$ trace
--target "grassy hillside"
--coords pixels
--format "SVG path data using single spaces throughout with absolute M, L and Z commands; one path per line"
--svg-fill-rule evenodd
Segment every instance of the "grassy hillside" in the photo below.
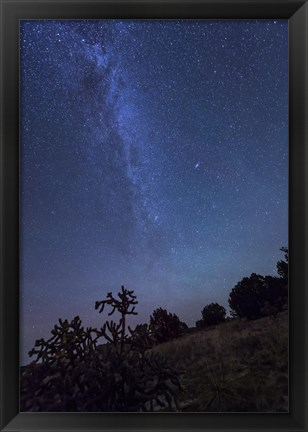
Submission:
M 139 339 L 134 342 L 127 340 L 123 346 L 119 343 L 103 345 L 94 349 L 88 353 L 84 350 L 77 355 L 76 350 L 84 340 L 85 335 L 79 327 L 82 335 L 76 342 L 74 333 L 63 333 L 57 343 L 44 345 L 47 358 L 46 362 L 37 364 L 33 363 L 21 368 L 21 411 L 95 411 L 171 411 L 194 412 L 288 412 L 288 312 L 283 312 L 274 317 L 267 317 L 252 321 L 238 319 L 227 321 L 215 326 L 200 330 L 190 329 L 182 336 L 149 349 L 144 348 L 138 349 Z M 37 341 L 36 347 L 44 342 Z M 69 342 L 65 337 L 70 334 Z
M 288 317 L 287 312 L 282 312 L 274 318 L 268 317 L 253 321 L 237 320 L 232 320 L 208 329 L 201 330 L 155 347 L 152 351 L 159 351 L 176 368 L 182 371 L 181 379 L 182 389 L 177 395 L 181 410 L 188 412 L 283 412 L 288 411 Z

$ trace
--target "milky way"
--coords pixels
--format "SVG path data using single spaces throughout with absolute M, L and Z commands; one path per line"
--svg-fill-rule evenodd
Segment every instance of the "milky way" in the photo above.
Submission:
M 286 20 L 238 21 L 142 21 L 21 21 L 21 129 L 21 246 L 20 250 L 21 330 L 21 360 L 27 361 L 27 353 L 37 338 L 47 336 L 59 317 L 71 319 L 79 314 L 85 325 L 100 325 L 103 319 L 94 309 L 95 301 L 103 299 L 108 291 L 116 292 L 122 285 L 135 290 L 139 300 L 137 322 L 147 322 L 153 310 L 161 306 L 176 314 L 190 326 L 201 317 L 201 309 L 211 301 L 227 306 L 228 293 L 240 279 L 253 273 L 276 274 L 276 261 L 282 257 L 279 248 L 288 244 L 288 25 Z

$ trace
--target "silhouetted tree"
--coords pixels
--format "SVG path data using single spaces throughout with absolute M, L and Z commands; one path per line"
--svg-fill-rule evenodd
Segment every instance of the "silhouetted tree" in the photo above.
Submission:
M 177 337 L 184 331 L 188 328 L 186 324 L 180 321 L 179 317 L 175 314 L 170 313 L 166 310 L 162 308 L 157 308 L 159 309 L 154 310 L 152 315 L 150 317 L 150 328 L 154 338 L 157 343 L 161 343 L 172 339 Z
M 232 289 L 228 300 L 232 316 L 241 318 L 254 319 L 269 315 L 274 315 L 285 308 L 287 303 L 287 288 L 282 278 L 270 276 L 262 276 L 254 273 L 249 277 L 245 277 Z
M 264 283 L 264 277 L 253 272 L 250 277 L 245 277 L 239 282 L 236 285 L 231 292 L 228 300 L 231 311 L 231 315 L 240 318 L 255 319 L 263 316 L 263 309 L 267 300 L 265 284 Z
M 288 298 L 288 286 L 284 278 L 275 277 L 271 276 L 265 276 L 264 281 L 265 286 L 267 295 L 265 304 L 263 308 L 264 315 L 275 315 L 279 312 L 287 308 Z
M 277 272 L 282 279 L 283 279 L 285 283 L 288 283 L 288 249 L 287 247 L 283 247 L 280 249 L 283 253 L 284 252 L 285 261 L 282 260 L 278 261 L 277 266 Z
M 224 321 L 226 316 L 226 309 L 222 306 L 217 303 L 212 303 L 205 306 L 202 311 L 202 319 L 204 323 L 205 326 L 209 326 L 218 324 Z

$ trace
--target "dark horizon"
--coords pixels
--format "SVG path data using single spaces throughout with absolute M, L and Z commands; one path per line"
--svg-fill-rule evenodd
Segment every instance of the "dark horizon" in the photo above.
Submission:
M 21 308 L 20 312 L 21 364 L 29 362 L 28 352 L 39 337 L 49 338 L 50 331 L 59 318 L 70 319 L 79 314 L 85 326 L 99 327 L 106 319 L 94 309 L 95 301 L 103 299 L 110 290 L 116 295 L 122 285 L 136 293 L 139 302 L 133 324 L 147 322 L 154 309 L 164 307 L 192 327 L 201 316 L 201 310 L 207 303 L 218 302 L 228 310 L 228 295 L 236 283 L 252 273 L 276 275 L 276 262 L 283 258 L 280 248 L 288 244 L 288 20 L 182 21 L 44 21 L 21 21 L 21 235 L 20 278 Z

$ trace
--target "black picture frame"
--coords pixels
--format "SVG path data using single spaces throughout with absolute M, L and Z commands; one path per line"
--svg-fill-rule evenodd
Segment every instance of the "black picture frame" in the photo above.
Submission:
M 307 141 L 308 137 L 308 2 L 300 0 L 203 0 L 196 1 L 182 0 L 134 0 L 93 1 L 79 0 L 53 1 L 31 0 L 0 0 L 1 8 L 1 248 L 1 296 L 0 300 L 1 316 L 0 426 L 2 431 L 157 431 L 272 431 L 289 431 L 299 432 L 308 430 L 308 359 L 307 276 L 308 254 L 307 229 L 308 201 L 307 197 L 308 155 Z M 290 354 L 290 413 L 249 414 L 235 413 L 226 414 L 196 413 L 155 413 L 151 414 L 125 413 L 19 413 L 19 168 L 19 19 L 83 19 L 109 18 L 159 18 L 274 19 L 289 19 L 289 234 L 290 340 L 289 344 Z

